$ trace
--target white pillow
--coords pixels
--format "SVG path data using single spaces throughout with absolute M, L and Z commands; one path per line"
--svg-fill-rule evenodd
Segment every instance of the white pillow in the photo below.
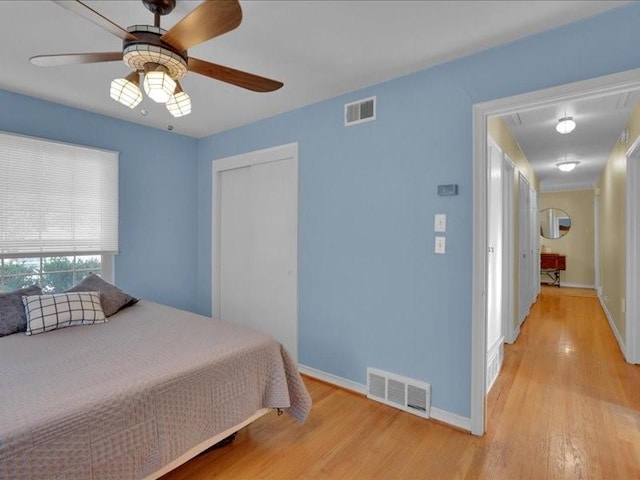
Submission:
M 105 323 L 106 319 L 101 305 L 99 292 L 74 292 L 48 295 L 36 295 L 26 296 L 22 298 L 27 319 L 26 335 L 30 335 L 72 326 Z

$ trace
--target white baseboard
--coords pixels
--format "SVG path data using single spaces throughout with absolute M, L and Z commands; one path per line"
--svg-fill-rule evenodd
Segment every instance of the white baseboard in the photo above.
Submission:
M 301 373 L 311 377 L 366 396 L 367 394 L 367 386 L 311 367 L 299 364 L 298 368 Z M 436 420 L 454 427 L 467 431 L 471 431 L 471 423 L 470 418 L 461 416 L 436 407 L 430 406 L 430 417 Z
M 367 386 L 320 370 L 300 364 L 299 363 L 298 368 L 301 373 L 325 382 L 367 396 Z
M 502 364 L 504 353 L 504 337 L 500 337 L 488 351 L 487 354 L 486 392 L 489 392 L 499 374 Z
M 623 355 L 626 360 L 627 357 L 626 352 L 625 345 L 612 317 L 602 297 L 598 296 L 601 305 L 609 324 L 612 331 L 617 341 Z
M 518 325 L 519 326 L 515 326 L 509 338 L 505 338 L 505 341 L 510 344 L 514 344 L 519 336 L 520 332 L 520 326 Z
M 430 409 L 430 417 L 438 421 L 466 431 L 471 431 L 471 423 L 470 418 L 464 417 L 432 406 Z
M 595 290 L 596 286 L 592 284 L 585 284 L 567 283 L 563 283 L 562 282 L 561 287 L 577 288 L 590 289 Z

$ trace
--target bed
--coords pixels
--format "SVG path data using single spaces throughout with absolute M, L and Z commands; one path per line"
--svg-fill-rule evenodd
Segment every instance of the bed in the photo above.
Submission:
M 110 317 L 107 323 L 66 328 L 31 336 L 15 334 L 0 338 L 0 478 L 61 479 L 150 479 L 159 477 L 271 409 L 282 409 L 303 423 L 311 408 L 310 397 L 288 352 L 270 336 L 252 330 L 147 301 L 140 302 Z

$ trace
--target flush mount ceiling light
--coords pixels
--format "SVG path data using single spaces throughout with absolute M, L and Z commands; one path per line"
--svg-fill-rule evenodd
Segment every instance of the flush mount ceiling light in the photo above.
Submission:
M 144 74 L 144 89 L 148 96 L 156 102 L 165 104 L 173 116 L 183 116 L 191 112 L 191 101 L 188 94 L 176 88 L 177 82 L 189 72 L 195 73 L 256 92 L 271 92 L 283 87 L 282 82 L 188 56 L 188 49 L 237 28 L 242 20 L 242 11 L 238 0 L 203 1 L 187 15 L 167 30 L 160 28 L 160 18 L 171 13 L 176 5 L 176 0 L 142 0 L 143 5 L 154 15 L 154 25 L 134 25 L 124 29 L 99 13 L 82 1 L 54 1 L 60 6 L 94 23 L 122 40 L 122 51 L 40 55 L 29 58 L 32 64 L 44 67 L 122 61 L 134 72 L 125 78 L 112 81 L 110 94 L 113 99 L 133 109 L 142 99 L 139 86 L 139 75 Z
M 557 126 L 556 124 L 556 129 L 558 133 L 563 134 L 567 134 L 572 132 L 576 128 L 576 124 L 572 117 L 565 116 L 559 120 Z
M 569 172 L 573 170 L 580 162 L 576 161 L 565 161 L 557 164 L 556 165 L 556 166 L 560 171 L 565 172 Z
M 139 75 L 137 72 L 133 72 L 125 78 L 119 78 L 115 79 L 111 82 L 110 93 L 111 98 L 132 109 L 136 107 L 143 99 L 139 86 Z

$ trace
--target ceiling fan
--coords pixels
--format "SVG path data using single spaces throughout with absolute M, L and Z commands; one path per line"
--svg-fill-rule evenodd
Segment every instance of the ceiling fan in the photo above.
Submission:
M 168 30 L 160 29 L 160 17 L 168 14 L 175 8 L 176 0 L 142 0 L 145 7 L 154 14 L 154 25 L 134 25 L 124 29 L 79 0 L 53 0 L 57 4 L 90 21 L 122 39 L 123 43 L 122 51 L 44 55 L 30 57 L 31 64 L 44 67 L 107 62 L 121 60 L 133 70 L 129 75 L 112 81 L 110 94 L 113 99 L 131 108 L 135 108 L 142 100 L 142 94 L 139 87 L 140 75 L 144 75 L 143 85 L 147 96 L 156 102 L 166 104 L 168 110 L 175 117 L 187 115 L 191 110 L 190 97 L 182 89 L 178 81 L 191 71 L 224 82 L 257 92 L 272 92 L 284 86 L 281 82 L 188 56 L 188 49 L 194 46 L 235 29 L 242 21 L 242 11 L 238 0 L 206 0 Z

